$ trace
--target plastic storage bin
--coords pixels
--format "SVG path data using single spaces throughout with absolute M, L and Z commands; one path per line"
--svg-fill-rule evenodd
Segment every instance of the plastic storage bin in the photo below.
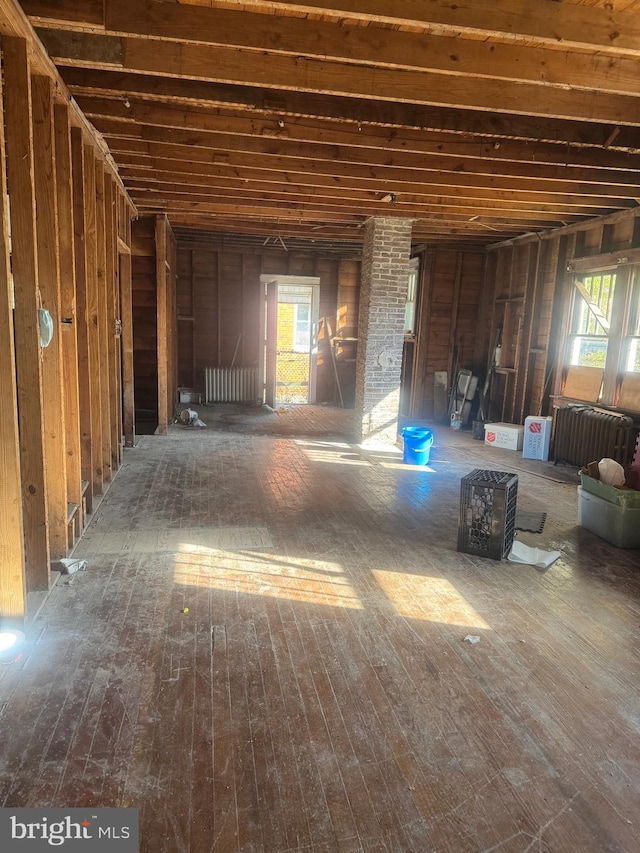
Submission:
M 515 521 L 517 497 L 518 476 L 514 473 L 476 469 L 461 479 L 461 489 L 457 551 L 498 560 L 505 558 L 510 550 L 515 533 Z
M 640 509 L 640 491 L 629 489 L 622 489 L 614 487 L 593 478 L 581 471 L 580 474 L 581 484 L 584 491 L 591 493 L 611 503 L 627 508 L 636 508 Z
M 634 508 L 617 505 L 605 499 L 587 491 L 582 486 L 578 486 L 578 524 L 614 545 L 623 548 L 640 548 L 640 508 Z
M 433 441 L 433 434 L 431 430 L 423 427 L 411 426 L 406 426 L 402 429 L 403 447 L 403 463 L 415 465 L 427 465 L 430 457 L 430 451 Z

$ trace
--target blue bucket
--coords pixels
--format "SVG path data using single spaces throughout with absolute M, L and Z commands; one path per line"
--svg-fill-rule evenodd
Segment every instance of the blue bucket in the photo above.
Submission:
M 429 462 L 430 452 L 433 441 L 433 434 L 431 430 L 423 427 L 411 426 L 406 426 L 402 429 L 403 445 L 403 463 L 414 465 L 427 465 Z

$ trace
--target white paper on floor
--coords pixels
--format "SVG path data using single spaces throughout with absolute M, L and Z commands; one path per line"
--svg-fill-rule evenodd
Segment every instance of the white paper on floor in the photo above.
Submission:
M 557 551 L 547 551 L 540 549 L 530 547 L 518 541 L 514 541 L 510 552 L 507 559 L 512 562 L 530 565 L 540 568 L 547 568 L 561 556 L 561 552 Z

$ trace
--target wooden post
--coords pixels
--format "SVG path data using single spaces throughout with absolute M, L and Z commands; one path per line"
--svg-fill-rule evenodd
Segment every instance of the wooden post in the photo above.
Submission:
M 100 354 L 101 346 L 99 320 L 98 270 L 96 215 L 97 202 L 96 189 L 95 155 L 91 146 L 84 144 L 84 229 L 86 268 L 87 300 L 87 318 L 89 349 L 89 370 L 91 405 L 92 468 L 91 472 L 94 496 L 103 492 L 103 443 L 101 361 Z
M 114 329 L 110 328 L 106 261 L 107 247 L 107 227 L 105 211 L 105 175 L 102 161 L 96 160 L 94 165 L 96 194 L 96 271 L 97 300 L 96 305 L 99 350 L 98 359 L 100 378 L 100 398 L 102 449 L 101 460 L 103 482 L 107 482 L 111 479 L 112 471 L 110 373 L 109 345 Z
M 78 365 L 79 409 L 82 489 L 84 496 L 84 508 L 88 514 L 93 510 L 93 478 L 92 474 L 93 442 L 91 429 L 92 417 L 91 385 L 90 380 L 88 308 L 85 227 L 85 184 L 84 177 L 85 169 L 83 135 L 79 128 L 73 127 L 71 131 L 73 196 L 74 250 L 76 286 L 76 302 Z
M 2 87 L 0 83 L 0 399 L 4 402 L 0 409 L 0 524 L 0 610 L 3 627 L 23 625 L 26 612 L 26 593 L 23 537 L 24 533 L 21 488 L 20 453 L 17 410 L 17 397 L 11 276 L 10 272 L 6 172 Z
M 76 297 L 73 215 L 73 195 L 71 159 L 69 107 L 65 104 L 59 104 L 54 107 L 54 120 L 56 163 L 56 179 L 58 218 L 58 243 L 61 292 L 60 297 L 60 333 L 62 349 L 62 369 L 64 382 L 66 453 L 67 501 L 78 515 L 78 531 L 83 528 L 80 438 L 80 426 Z
M 67 509 L 66 443 L 65 438 L 66 433 L 60 324 L 60 287 L 58 253 L 58 222 L 55 177 L 55 160 L 53 118 L 53 89 L 51 77 L 35 76 L 31 80 L 33 116 L 33 137 L 37 240 L 38 276 L 42 305 L 51 315 L 54 330 L 51 343 L 42 350 L 42 384 L 44 441 L 47 472 L 47 504 L 49 527 L 50 555 L 54 560 L 66 556 L 68 550 Z
M 46 591 L 49 586 L 49 546 L 43 428 L 41 363 L 38 321 L 38 262 L 33 160 L 31 88 L 26 40 L 17 38 L 3 38 L 7 175 L 11 206 L 12 265 L 15 305 L 14 315 L 24 523 L 27 591 Z
M 132 302 L 132 271 L 131 256 L 130 252 L 119 254 L 120 277 L 120 312 L 122 327 L 121 345 L 122 355 L 123 413 L 123 429 L 126 447 L 133 447 L 135 443 L 135 409 L 134 386 L 133 333 Z M 127 213 L 126 227 L 126 243 L 131 247 L 131 225 Z
M 158 376 L 158 434 L 167 435 L 168 421 L 167 413 L 168 405 L 168 388 L 169 384 L 168 369 L 168 334 L 169 330 L 167 312 L 168 304 L 167 293 L 168 287 L 167 264 L 167 225 L 165 215 L 156 216 L 155 233 L 157 307 L 157 354 Z
M 121 442 L 122 431 L 121 426 L 121 409 L 119 348 L 119 339 L 116 328 L 116 322 L 120 312 L 116 309 L 117 279 L 117 230 L 115 201 L 116 197 L 116 189 L 110 174 L 105 169 L 105 184 L 104 188 L 105 204 L 105 275 L 106 279 L 108 348 L 110 428 L 110 438 L 112 471 L 116 471 L 120 464 Z

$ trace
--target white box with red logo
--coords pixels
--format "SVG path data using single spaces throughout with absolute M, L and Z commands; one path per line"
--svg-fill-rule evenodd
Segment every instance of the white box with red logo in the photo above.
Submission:
M 503 449 L 514 450 L 520 450 L 523 445 L 523 439 L 524 427 L 521 425 L 505 423 L 489 423 L 484 425 L 485 433 L 485 444 Z
M 523 458 L 534 459 L 544 461 L 548 461 L 553 419 L 551 416 L 541 417 L 530 416 L 525 419 L 523 451 Z

